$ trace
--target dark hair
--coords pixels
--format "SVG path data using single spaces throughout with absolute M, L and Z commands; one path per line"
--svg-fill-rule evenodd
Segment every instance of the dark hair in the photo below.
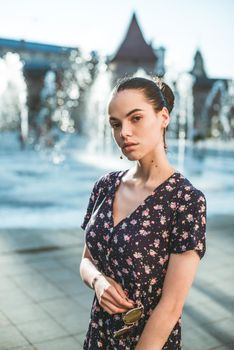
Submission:
M 158 83 L 152 79 L 153 80 L 140 77 L 124 77 L 117 81 L 117 83 L 113 91 L 114 94 L 124 90 L 130 89 L 139 90 L 143 91 L 144 94 L 147 99 L 152 105 L 155 111 L 157 112 L 161 111 L 163 107 L 166 107 L 170 113 L 172 111 L 174 104 L 174 95 L 170 87 L 166 83 L 162 82 Z M 165 137 L 166 127 L 163 134 L 164 148 L 167 152 L 167 147 Z

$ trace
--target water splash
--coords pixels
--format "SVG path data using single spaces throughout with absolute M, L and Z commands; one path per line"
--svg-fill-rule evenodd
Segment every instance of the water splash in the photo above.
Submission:
M 187 73 L 183 73 L 178 76 L 176 86 L 178 93 L 179 100 L 178 100 L 179 126 L 178 149 L 178 167 L 184 171 L 185 149 L 186 143 L 192 148 L 194 133 L 194 125 L 193 102 L 193 90 L 194 78 L 191 74 Z M 187 137 L 187 142 L 185 141 Z
M 85 134 L 88 140 L 87 152 L 90 153 L 108 152 L 112 152 L 113 144 L 110 125 L 109 126 L 107 115 L 107 106 L 111 91 L 112 87 L 112 75 L 104 61 L 105 60 L 101 58 L 97 68 L 97 74 L 92 85 L 90 86 L 89 90 L 86 95 L 86 104 L 85 117 L 83 122 L 84 126 Z
M 23 74 L 23 65 L 18 54 L 8 52 L 3 58 L 0 58 L 0 74 L 1 78 L 0 83 L 0 131 L 4 131 L 11 130 L 20 129 L 20 139 L 23 145 L 27 141 L 28 133 L 28 119 L 27 96 L 27 88 Z
M 208 128 L 211 127 L 211 132 L 212 136 L 216 137 L 220 137 L 224 139 L 230 139 L 232 130 L 231 125 L 229 119 L 229 114 L 233 105 L 233 94 L 234 96 L 233 89 L 233 81 L 229 81 L 227 87 L 225 81 L 221 80 L 217 80 L 213 85 L 209 93 L 206 98 L 203 110 L 202 116 L 202 120 L 206 129 L 210 129 Z M 210 110 L 214 104 L 216 98 L 219 93 L 220 95 L 219 106 L 217 118 L 217 122 L 220 122 L 221 128 L 217 125 L 213 125 L 209 126 L 210 119 L 209 114 Z M 215 121 L 214 115 L 213 117 L 214 121 Z
M 48 71 L 45 76 L 44 81 L 44 85 L 40 95 L 40 109 L 35 119 L 35 126 L 31 132 L 37 134 L 34 136 L 34 142 L 36 149 L 41 150 L 48 147 L 54 150 L 51 151 L 56 153 L 56 157 L 58 156 L 62 159 L 58 153 L 58 149 L 62 152 L 61 144 L 65 145 L 64 140 L 68 140 L 67 135 L 75 133 L 79 127 L 78 119 L 82 113 L 82 110 L 79 110 L 80 100 L 82 100 L 82 94 L 92 81 L 91 76 L 91 67 L 89 65 L 89 58 L 82 55 L 78 49 L 71 52 L 69 60 L 64 67 L 63 71 Z

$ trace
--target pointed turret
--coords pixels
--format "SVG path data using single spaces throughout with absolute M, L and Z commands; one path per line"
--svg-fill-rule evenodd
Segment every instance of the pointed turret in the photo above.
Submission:
M 128 29 L 124 39 L 119 48 L 110 62 L 112 63 L 121 62 L 132 63 L 137 64 L 146 63 L 155 64 L 157 60 L 157 57 L 151 45 L 146 42 L 144 38 L 136 17 L 134 12 Z
M 192 69 L 191 72 L 195 77 L 199 78 L 203 78 L 207 77 L 207 75 L 204 66 L 204 61 L 201 53 L 200 50 L 197 50 L 194 57 L 194 64 Z

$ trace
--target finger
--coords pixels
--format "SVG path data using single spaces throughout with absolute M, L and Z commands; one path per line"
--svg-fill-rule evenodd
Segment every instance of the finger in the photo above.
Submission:
M 134 305 L 135 305 L 135 302 L 127 297 L 128 294 L 127 291 L 125 292 L 120 284 L 117 283 L 116 286 L 117 291 L 118 291 L 122 298 L 123 298 Z
M 111 309 L 107 304 L 103 303 L 104 302 L 100 300 L 99 303 L 102 308 L 107 312 L 110 314 L 112 314 L 112 310 Z
M 113 307 L 120 308 L 121 308 L 121 312 L 127 311 L 132 305 L 128 307 L 124 306 L 114 298 L 112 293 L 110 289 L 109 289 L 105 291 L 100 295 L 101 300 L 103 304 L 113 305 Z M 113 287 L 114 293 L 118 293 Z M 121 299 L 123 300 L 122 297 Z
M 126 299 L 126 294 L 123 289 L 121 285 L 117 283 L 116 282 L 115 288 L 116 286 L 116 289 L 119 293 L 122 298 Z
M 128 308 L 128 309 L 133 307 L 133 303 L 128 301 L 124 298 L 123 299 L 115 288 L 108 288 L 108 290 L 106 290 L 106 294 L 105 297 L 110 297 L 113 301 L 113 303 L 119 307 L 124 308 Z
M 110 314 L 114 314 L 127 312 L 125 311 L 127 310 L 123 308 L 119 308 L 108 302 L 101 301 L 100 304 L 103 308 L 106 311 Z
M 120 283 L 117 282 L 113 279 L 109 277 L 106 277 L 106 278 L 111 285 L 118 291 L 121 297 L 130 302 L 132 302 L 133 305 L 135 305 L 135 302 L 131 300 L 127 297 L 128 295 L 128 291 L 125 289 L 124 291 Z

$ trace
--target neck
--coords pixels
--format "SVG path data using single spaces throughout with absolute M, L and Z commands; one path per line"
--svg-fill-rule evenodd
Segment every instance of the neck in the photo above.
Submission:
M 146 155 L 141 159 L 136 162 L 136 166 L 133 169 L 133 176 L 142 179 L 142 181 L 147 182 L 155 182 L 156 179 L 160 180 L 161 179 L 163 180 L 171 175 L 175 172 L 175 170 L 171 165 L 168 160 L 164 149 L 159 152 L 155 150 Z

